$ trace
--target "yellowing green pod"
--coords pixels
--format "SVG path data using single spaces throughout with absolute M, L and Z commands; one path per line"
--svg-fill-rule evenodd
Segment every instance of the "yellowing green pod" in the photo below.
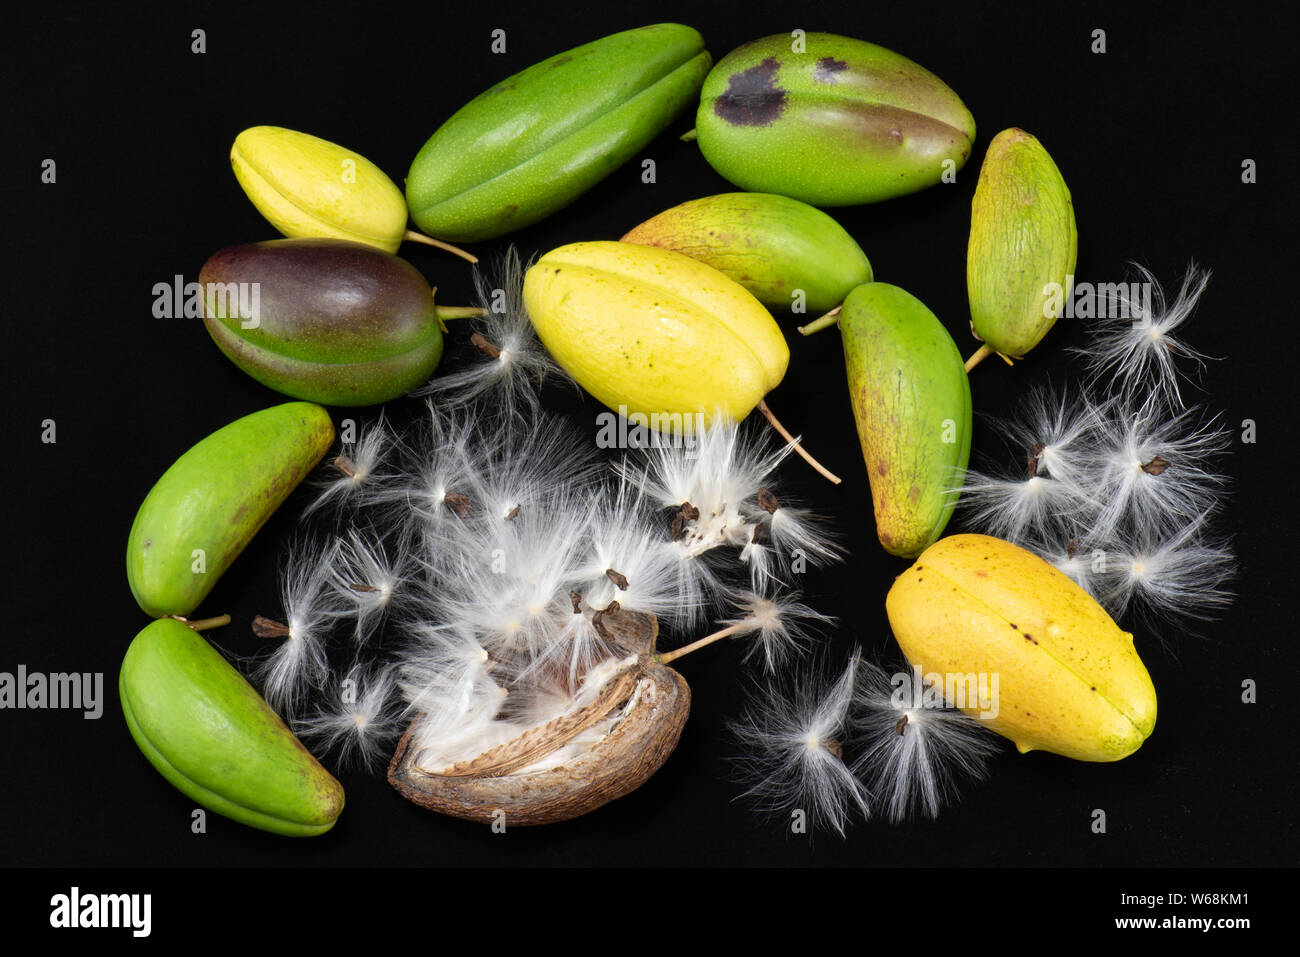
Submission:
M 800 305 L 817 314 L 838 306 L 852 289 L 873 279 L 871 265 L 858 243 L 829 215 L 796 199 L 768 193 L 730 193 L 696 199 L 665 211 L 629 231 L 621 241 L 673 249 L 716 268 L 744 287 L 763 303 L 778 310 Z
M 901 288 L 882 283 L 860 285 L 846 298 L 839 320 L 844 346 L 849 391 L 872 494 L 878 538 L 888 553 L 914 558 L 941 535 L 955 507 L 969 457 L 972 425 L 972 406 L 969 382 L 959 350 L 942 324 L 926 306 Z
M 1077 255 L 1077 231 L 1070 193 L 1059 170 L 1039 140 L 1022 130 L 1013 128 L 1000 132 L 989 145 L 972 203 L 972 215 L 967 258 L 967 281 L 973 331 L 991 350 L 1012 358 L 1024 357 L 1045 336 L 1060 315 L 1072 287 Z
M 524 305 L 544 346 L 584 389 L 613 410 L 639 415 L 691 429 L 695 412 L 713 416 L 718 409 L 738 421 L 784 378 L 790 353 L 776 321 L 748 291 L 712 267 L 669 249 L 618 242 L 586 242 L 567 245 L 547 253 L 526 273 L 523 291 Z
M 143 611 L 155 617 L 190 614 L 280 504 L 322 458 L 335 436 L 328 413 L 318 405 L 295 401 L 252 413 L 212 433 L 183 454 L 154 485 L 137 512 L 127 543 L 127 578 L 132 592 Z
M 933 544 L 893 584 L 885 603 L 893 632 L 908 661 L 930 674 L 985 677 L 983 687 L 996 691 L 990 702 L 967 701 L 963 709 L 1014 742 L 1020 751 L 1044 750 L 1085 761 L 1116 761 L 1136 751 L 1154 730 L 1157 706 L 1154 685 L 1133 644 L 1133 636 L 1121 630 L 1094 599 L 1050 563 L 1008 542 L 980 535 L 952 535 Z
M 176 788 L 206 808 L 247 825 L 287 836 L 313 836 L 331 830 L 344 805 L 343 787 L 312 756 L 246 680 L 198 633 L 174 619 L 160 619 L 145 627 L 132 642 L 124 658 L 118 683 L 124 717 L 132 737 L 151 764 Z
M 975 121 L 958 96 L 935 75 L 905 57 L 874 44 L 838 35 L 810 32 L 796 39 L 786 32 L 744 44 L 719 61 L 703 84 L 696 122 L 697 141 L 705 158 L 720 174 L 741 189 L 784 194 L 818 206 L 841 206 L 875 202 L 924 189 L 965 165 L 975 136 Z
M 698 32 L 684 25 L 663 23 L 617 33 L 556 55 L 510 77 L 471 100 L 436 131 L 417 154 L 407 178 L 406 195 L 412 218 L 426 233 L 456 242 L 489 239 L 531 225 L 565 206 L 638 153 L 693 102 L 712 61 Z
M 275 126 L 258 126 L 244 130 L 235 138 L 230 157 L 235 176 L 251 201 L 273 226 L 287 237 L 313 237 L 345 239 L 370 245 L 391 253 L 396 251 L 405 235 L 408 215 L 404 196 L 393 181 L 373 163 L 356 152 L 311 135 Z

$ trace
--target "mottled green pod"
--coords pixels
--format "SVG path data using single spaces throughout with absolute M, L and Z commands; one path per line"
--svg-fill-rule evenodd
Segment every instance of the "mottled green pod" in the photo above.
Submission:
M 765 305 L 785 310 L 800 302 L 811 312 L 825 312 L 837 306 L 852 289 L 873 279 L 871 265 L 859 245 L 831 216 L 807 204 L 781 195 L 762 193 L 728 193 L 697 199 L 672 208 L 639 225 L 622 237 L 622 241 L 671 249 L 708 264 L 738 282 Z
M 268 408 L 236 420 L 201 440 L 180 457 L 154 485 L 137 512 L 129 534 L 127 549 L 127 577 L 132 592 L 143 611 L 152 616 L 190 615 L 274 511 L 326 453 L 335 435 L 327 411 L 311 403 L 293 402 Z
M 285 239 L 228 247 L 211 256 L 201 271 L 207 329 L 222 352 L 251 377 L 289 396 L 330 405 L 353 406 L 377 404 L 401 396 L 429 378 L 441 358 L 443 342 L 431 289 L 421 273 L 406 261 L 366 245 L 331 239 Z
M 1070 193 L 1059 170 L 1039 140 L 1022 130 L 1013 128 L 1000 132 L 989 145 L 972 203 L 971 229 L 968 245 L 967 278 L 972 327 L 989 348 L 1005 356 L 1022 357 L 1035 347 L 1053 326 L 1071 292 L 1077 256 L 1077 230 Z
M 912 559 L 940 537 L 955 507 L 969 457 L 972 425 L 972 404 L 968 378 L 958 348 L 942 324 L 926 306 L 906 291 L 888 284 L 870 283 L 853 290 L 845 301 L 839 321 L 844 344 L 849 391 L 872 493 L 878 538 L 888 553 Z
M 132 642 L 124 658 L 118 683 L 124 718 L 134 740 L 151 764 L 176 788 L 206 808 L 247 825 L 287 836 L 314 836 L 330 830 L 345 805 L 343 787 L 312 756 L 246 680 L 196 631 L 173 619 L 160 619 L 145 627 Z
M 975 132 L 974 120 L 958 96 L 936 76 L 907 58 L 874 44 L 831 34 L 809 33 L 796 40 L 786 33 L 747 43 L 720 60 L 703 84 L 696 129 L 700 150 L 717 172 L 742 189 L 784 194 L 821 207 L 870 203 L 910 193 L 938 183 L 944 175 L 962 167 L 970 154 Z
M 687 26 L 663 23 L 610 35 L 535 64 L 480 94 L 448 119 L 420 149 L 407 176 L 406 197 L 413 219 L 426 233 L 453 241 L 476 241 L 496 237 L 532 224 L 566 206 L 645 147 L 693 102 L 712 61 L 698 32 Z

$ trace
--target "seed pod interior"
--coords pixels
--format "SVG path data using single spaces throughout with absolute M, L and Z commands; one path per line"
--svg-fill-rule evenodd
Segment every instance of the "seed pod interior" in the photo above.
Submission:
M 603 693 L 599 713 L 592 716 L 595 733 L 590 740 L 569 738 L 572 722 L 562 718 L 497 747 L 495 752 L 527 753 L 523 766 L 488 760 L 488 754 L 457 769 L 430 767 L 419 749 L 419 715 L 401 739 L 390 763 L 388 778 L 395 789 L 414 803 L 445 814 L 482 823 L 498 823 L 504 815 L 505 826 L 527 826 L 559 822 L 585 814 L 642 786 L 673 752 L 689 714 L 691 690 L 679 672 L 650 660 L 658 627 L 655 616 L 617 610 L 604 617 L 602 626 L 621 647 L 641 656 L 634 666 L 609 682 L 612 693 Z

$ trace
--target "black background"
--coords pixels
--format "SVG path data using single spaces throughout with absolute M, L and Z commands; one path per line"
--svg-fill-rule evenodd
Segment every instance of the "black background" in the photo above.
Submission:
M 24 865 L 310 865 L 611 864 L 660 865 L 1294 865 L 1300 857 L 1295 823 L 1293 482 L 1295 129 L 1292 93 L 1290 33 L 1265 6 L 1131 8 L 1129 4 L 648 4 L 642 7 L 581 3 L 511 8 L 496 3 L 380 5 L 44 5 L 7 26 L 3 61 L 4 341 L 8 449 L 0 670 L 104 672 L 105 716 L 90 722 L 76 712 L 0 711 L 0 863 Z M 1079 280 L 1118 282 L 1135 259 L 1172 285 L 1192 257 L 1215 272 L 1188 338 L 1212 356 L 1200 398 L 1235 431 L 1226 466 L 1235 483 L 1225 515 L 1239 555 L 1238 603 L 1200 634 L 1137 639 L 1160 696 L 1158 729 L 1137 754 L 1115 765 L 1087 765 L 1044 754 L 1001 754 L 990 777 L 932 823 L 857 825 L 847 838 L 794 836 L 735 802 L 725 721 L 739 712 L 748 675 L 738 645 L 721 645 L 681 662 L 694 693 L 693 713 L 676 754 L 641 790 L 575 822 L 502 834 L 415 808 L 377 776 L 343 774 L 349 806 L 328 836 L 290 841 L 209 815 L 206 835 L 190 833 L 191 803 L 150 768 L 127 734 L 115 696 L 117 667 L 132 636 L 147 623 L 125 584 L 122 553 L 133 514 L 154 480 L 192 443 L 234 418 L 282 400 L 223 359 L 196 320 L 152 318 L 153 285 L 180 272 L 189 282 L 217 248 L 277 235 L 244 197 L 229 168 L 229 143 L 243 127 L 270 123 L 310 132 L 363 153 L 400 182 L 418 148 L 447 116 L 492 83 L 554 53 L 618 30 L 666 19 L 697 26 L 716 60 L 743 41 L 800 27 L 862 37 L 913 58 L 948 82 L 976 116 L 979 141 L 958 182 L 875 206 L 834 211 L 867 252 L 879 278 L 918 294 L 969 353 L 964 268 L 970 197 L 989 137 L 1012 124 L 1038 135 L 1073 191 L 1080 237 Z M 837 523 L 853 552 L 844 566 L 807 578 L 809 602 L 843 622 L 832 641 L 835 660 L 854 643 L 881 662 L 894 660 L 882 599 L 903 564 L 879 550 L 835 332 L 804 340 L 791 333 L 791 369 L 769 404 L 845 482 L 835 489 L 792 460 L 782 478 Z M 641 154 L 657 161 L 657 183 L 643 184 L 634 161 L 549 221 L 473 251 L 486 259 L 513 241 L 525 255 L 576 240 L 610 239 L 671 204 L 731 189 L 679 135 L 693 124 L 687 115 Z M 276 571 L 308 493 L 300 488 L 225 576 L 199 611 L 236 618 L 212 640 L 239 655 L 257 650 L 248 619 L 276 611 Z M 1082 321 L 1063 320 L 1028 360 L 1011 369 L 991 360 L 971 376 L 977 414 L 1006 414 L 1026 385 L 1080 375 L 1066 348 L 1084 343 Z M 472 272 L 461 260 L 409 243 L 401 250 L 452 303 L 470 301 Z M 600 408 L 554 394 L 554 405 L 590 430 Z M 468 358 L 463 330 L 453 332 L 445 370 Z M 977 417 L 975 456 L 1000 451 Z M 398 421 L 414 416 L 419 403 L 402 399 L 387 408 Z M 507 30 L 508 54 L 489 53 L 490 31 Z M 1245 418 L 1257 422 L 1257 444 L 1236 441 Z M 1258 682 L 1258 704 L 1240 703 L 1243 679 Z M 191 29 L 206 30 L 207 53 L 191 54 Z M 57 160 L 57 184 L 40 182 L 43 159 Z M 39 441 L 45 418 L 57 420 L 57 444 Z M 1107 811 L 1108 833 L 1090 832 L 1094 808 Z M 1245 158 L 1258 163 L 1258 183 L 1242 184 Z M 1106 30 L 1106 54 L 1089 52 L 1096 28 Z M 368 422 L 376 411 L 334 412 Z

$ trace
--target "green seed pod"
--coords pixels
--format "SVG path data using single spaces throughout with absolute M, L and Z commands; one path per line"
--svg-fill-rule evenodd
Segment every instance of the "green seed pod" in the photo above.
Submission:
M 1077 257 L 1077 231 L 1070 192 L 1053 160 L 1035 137 L 1014 127 L 998 134 L 989 145 L 972 203 L 972 214 L 967 263 L 967 281 L 973 331 L 989 348 L 1005 356 L 1019 358 L 1031 351 L 1053 326 L 1070 294 Z
M 846 298 L 839 321 L 844 344 L 849 391 L 872 493 L 878 538 L 888 553 L 913 559 L 940 537 L 955 507 L 969 457 L 972 426 L 972 404 L 968 377 L 959 350 L 942 324 L 926 306 L 904 290 L 886 283 L 860 285 Z
M 118 684 L 123 714 L 132 737 L 151 764 L 175 787 L 202 806 L 246 825 L 288 836 L 313 836 L 331 830 L 344 805 L 343 787 L 317 762 L 253 688 L 203 637 L 182 622 L 164 618 L 147 625 L 133 640 L 123 660 Z
M 275 406 L 243 417 L 204 438 L 174 462 L 146 496 L 131 526 L 127 549 L 127 575 L 131 590 L 144 613 L 157 617 L 190 614 L 281 503 L 321 459 L 335 437 L 327 411 L 310 403 L 296 402 Z
M 402 259 L 361 244 L 329 239 L 286 239 L 228 247 L 211 256 L 199 274 L 205 293 L 205 325 L 220 350 L 246 373 L 271 388 L 293 397 L 330 405 L 351 406 L 378 404 L 400 396 L 427 380 L 442 357 L 443 341 L 431 288 L 417 269 Z M 241 290 L 256 291 L 257 316 L 242 315 L 236 300 Z
M 407 177 L 406 196 L 413 219 L 426 233 L 458 242 L 490 239 L 533 224 L 564 207 L 639 152 L 692 103 L 712 62 L 697 31 L 683 25 L 664 23 L 613 34 L 537 63 L 477 96 L 444 123 L 418 152 Z
M 836 307 L 852 289 L 873 279 L 871 265 L 859 245 L 831 216 L 805 203 L 784 196 L 762 193 L 728 193 L 697 199 L 672 208 L 639 225 L 622 237 L 622 241 L 671 249 L 708 264 L 738 282 L 767 306 L 789 310 L 801 291 L 807 310 L 821 313 Z
M 769 37 L 740 46 L 717 64 L 704 82 L 696 126 L 699 147 L 714 170 L 744 190 L 781 193 L 821 207 L 870 203 L 910 193 L 938 183 L 946 172 L 956 172 L 968 159 L 975 133 L 974 119 L 956 94 L 936 76 L 910 60 L 877 45 L 832 34 L 808 33 L 797 52 L 788 33 Z

